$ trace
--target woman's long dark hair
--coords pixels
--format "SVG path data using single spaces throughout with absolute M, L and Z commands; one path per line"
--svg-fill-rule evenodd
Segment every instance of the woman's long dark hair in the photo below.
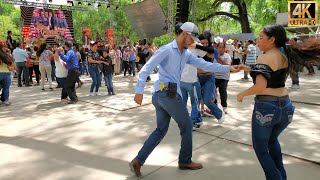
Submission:
M 285 53 L 288 59 L 288 73 L 302 71 L 303 67 L 311 63 L 315 62 L 320 63 L 320 39 L 318 38 L 310 38 L 303 42 L 296 45 L 286 45 L 287 36 L 286 35 L 285 29 L 280 25 L 268 25 L 263 28 L 262 32 L 266 34 L 269 38 L 274 37 L 275 39 L 275 46 L 279 48 L 284 48 Z
M 12 57 L 5 52 L 3 51 L 3 47 L 6 47 L 2 44 L 0 44 L 0 66 L 3 62 L 4 63 L 8 65 L 12 65 L 12 64 L 14 61 Z
M 209 43 L 208 47 L 212 47 L 212 38 L 213 34 L 209 31 L 205 31 L 200 35 L 199 36 L 199 40 L 207 39 Z
M 47 45 L 48 44 L 45 43 L 41 44 L 36 54 L 39 58 L 40 57 L 42 53 L 46 50 L 47 46 Z

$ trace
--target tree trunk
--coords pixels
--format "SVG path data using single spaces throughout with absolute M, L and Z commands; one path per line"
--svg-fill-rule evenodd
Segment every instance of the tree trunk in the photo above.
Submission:
M 242 32 L 243 33 L 250 33 L 252 32 L 250 26 L 248 16 L 246 4 L 244 1 L 240 1 L 239 5 L 236 6 L 238 6 L 240 21 Z
M 189 0 L 177 0 L 177 9 L 176 18 L 176 22 L 181 22 L 183 23 L 188 21 L 189 11 Z
M 216 0 L 212 6 L 213 8 L 217 8 L 224 2 L 229 2 L 233 3 L 237 6 L 238 10 L 238 14 L 239 16 L 232 14 L 231 13 L 222 11 L 223 12 L 216 12 L 212 13 L 206 17 L 203 18 L 199 20 L 199 22 L 208 20 L 216 16 L 220 16 L 222 15 L 227 16 L 239 22 L 241 26 L 242 32 L 243 33 L 249 33 L 253 32 L 251 30 L 249 21 L 248 16 L 246 4 L 244 0 Z

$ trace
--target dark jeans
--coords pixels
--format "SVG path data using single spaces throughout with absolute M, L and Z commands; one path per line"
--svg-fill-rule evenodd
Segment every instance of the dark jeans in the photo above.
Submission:
M 40 74 L 39 65 L 33 65 L 33 69 L 35 73 L 37 83 L 39 84 L 40 80 Z
M 278 140 L 278 137 L 285 128 L 291 123 L 294 112 L 294 107 L 289 99 L 288 100 L 266 101 L 259 100 L 256 98 L 253 112 L 252 117 L 252 137 L 253 147 L 255 151 L 257 157 L 265 173 L 266 180 L 286 180 L 287 178 L 285 168 L 284 170 L 282 155 L 280 144 Z
M 126 75 L 127 70 L 130 75 L 130 65 L 128 61 L 123 61 L 124 75 L 125 77 Z
M 239 65 L 241 61 L 238 57 L 237 59 L 233 59 L 232 61 L 232 65 Z
M 65 82 L 65 88 L 68 95 L 70 99 L 70 100 L 75 101 L 79 100 L 78 99 L 77 94 L 76 96 L 75 86 L 76 82 L 80 75 L 80 73 L 76 70 L 70 69 L 72 70 L 68 70 L 68 74 Z
M 178 94 L 173 98 L 169 98 L 167 95 L 167 90 L 159 91 L 152 94 L 152 102 L 155 108 L 156 112 L 156 119 L 157 127 L 145 142 L 143 146 L 136 157 L 140 163 L 144 164 L 147 158 L 158 144 L 162 141 L 168 130 L 170 123 L 171 116 L 176 122 L 180 130 L 181 142 L 181 146 L 178 163 L 187 164 L 191 163 L 192 151 L 192 123 L 187 109 L 183 102 L 182 97 Z
M 313 66 L 314 65 L 310 65 L 306 66 L 306 67 L 310 74 L 314 74 L 315 72 Z
M 67 78 L 60 78 L 56 77 L 57 83 L 62 87 L 61 94 L 61 99 L 66 99 L 68 97 L 68 93 L 67 93 L 65 85 L 66 79 Z
M 17 62 L 16 64 L 17 68 L 18 78 L 18 86 L 22 86 L 21 79 L 22 73 L 23 71 L 23 75 L 25 80 L 25 85 L 29 85 L 29 74 L 26 62 Z
M 135 75 L 135 60 L 131 61 L 129 61 L 129 72 L 130 76 L 132 73 L 134 77 Z
M 145 64 L 138 64 L 139 68 L 139 72 Z M 147 78 L 147 81 L 150 81 L 151 79 L 151 77 L 149 75 Z
M 32 84 L 33 81 L 32 79 L 33 73 L 33 66 L 29 67 L 28 68 L 29 76 L 29 80 Z
M 112 73 L 111 73 L 108 75 L 104 76 L 104 78 L 107 88 L 109 94 L 112 93 L 114 93 L 112 79 Z
M 88 67 L 88 63 L 85 61 L 81 61 L 80 64 L 80 74 L 83 75 L 84 75 L 85 72 L 87 76 L 89 74 Z
M 138 73 L 140 70 L 139 62 L 135 62 L 135 66 L 137 70 Z
M 220 79 L 216 79 L 215 82 L 216 89 L 217 88 L 219 88 L 219 91 L 221 102 L 222 107 L 227 107 L 227 88 L 229 80 Z M 217 99 L 216 97 L 215 103 L 217 104 Z
M 51 69 L 52 67 L 51 73 L 51 77 L 52 81 L 55 81 L 56 75 L 55 71 L 56 67 L 55 66 L 55 62 L 53 61 L 51 61 Z M 48 76 L 47 78 L 49 78 Z
M 292 85 L 299 85 L 299 76 L 298 72 L 292 72 L 291 71 L 290 76 L 292 80 Z

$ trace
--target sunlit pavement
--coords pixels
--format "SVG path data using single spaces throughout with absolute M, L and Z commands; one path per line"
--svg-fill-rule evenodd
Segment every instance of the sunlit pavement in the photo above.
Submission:
M 102 85 L 100 93 L 104 96 L 88 97 L 91 80 L 88 76 L 82 76 L 85 83 L 83 87 L 77 90 L 80 102 L 72 105 L 64 105 L 60 103 L 60 89 L 43 92 L 39 86 L 17 88 L 15 81 L 11 89 L 11 106 L 0 106 L 0 147 L 1 151 L 0 162 L 0 179 L 16 180 L 55 179 L 81 179 L 100 180 L 137 179 L 129 170 L 128 164 L 138 151 L 148 136 L 155 128 L 155 111 L 151 102 L 152 82 L 147 83 L 142 107 L 137 105 L 133 101 L 136 77 L 124 78 L 118 75 L 114 79 L 116 96 L 105 96 L 106 87 Z M 252 82 L 241 81 L 242 73 L 231 74 L 231 78 L 228 88 L 228 112 L 224 125 L 218 125 L 217 120 L 212 118 L 205 118 L 205 123 L 198 131 L 193 132 L 193 161 L 204 163 L 204 168 L 196 171 L 183 171 L 177 169 L 177 161 L 180 145 L 179 129 L 173 119 L 168 133 L 161 143 L 150 156 L 142 168 L 143 179 L 158 180 L 166 179 L 171 180 L 177 179 L 190 180 L 199 179 L 210 180 L 215 179 L 220 180 L 253 180 L 264 179 L 264 174 L 251 146 L 251 115 L 253 107 L 253 97 L 245 98 L 243 103 L 236 103 L 236 94 L 246 88 L 251 86 Z M 290 90 L 291 99 L 295 102 L 296 109 L 293 121 L 280 137 L 288 179 L 293 180 L 314 180 L 320 177 L 320 88 L 319 80 L 320 71 L 316 71 L 317 75 L 311 76 L 301 74 L 301 85 L 299 90 Z M 289 78 L 286 86 L 292 86 Z M 151 75 L 153 80 L 155 75 Z

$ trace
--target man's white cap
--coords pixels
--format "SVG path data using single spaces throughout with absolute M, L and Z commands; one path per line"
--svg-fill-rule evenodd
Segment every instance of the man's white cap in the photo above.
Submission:
M 197 42 L 201 42 L 200 41 L 198 38 L 199 30 L 198 28 L 194 23 L 190 22 L 185 22 L 180 28 L 181 30 L 186 32 L 191 35 L 192 39 Z

